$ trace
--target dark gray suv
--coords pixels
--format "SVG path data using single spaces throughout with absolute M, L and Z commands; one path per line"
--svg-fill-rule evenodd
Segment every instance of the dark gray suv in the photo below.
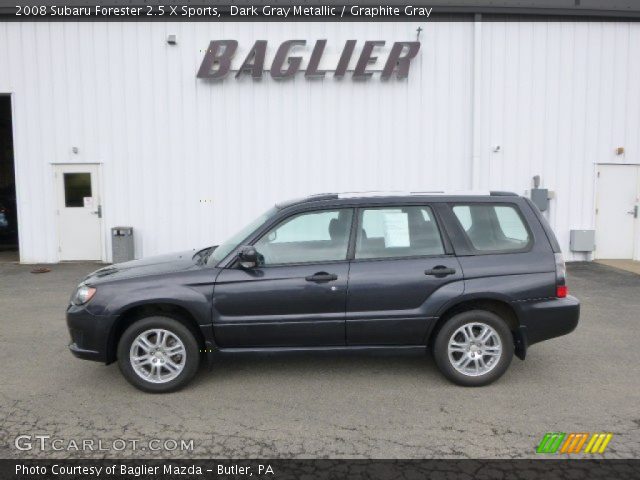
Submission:
M 421 353 L 431 351 L 442 374 L 462 386 L 481 386 L 496 380 L 506 371 L 514 354 L 524 360 L 529 345 L 572 332 L 579 320 L 579 302 L 567 293 L 564 262 L 557 241 L 545 219 L 528 199 L 503 191 L 485 195 L 395 194 L 322 194 L 277 205 L 219 246 L 108 266 L 88 275 L 73 294 L 67 313 L 73 355 L 107 363 L 117 361 L 127 381 L 147 392 L 166 392 L 182 387 L 192 378 L 203 358 L 211 364 L 217 355 L 265 352 L 347 350 Z

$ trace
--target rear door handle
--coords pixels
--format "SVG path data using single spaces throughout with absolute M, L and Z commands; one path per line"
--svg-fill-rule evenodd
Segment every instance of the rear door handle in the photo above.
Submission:
M 447 267 L 442 265 L 438 265 L 430 269 L 425 270 L 425 275 L 432 275 L 438 277 L 443 277 L 448 275 L 452 275 L 456 273 L 456 269 Z
M 319 283 L 326 282 L 334 281 L 338 279 L 338 276 L 334 274 L 330 274 L 326 272 L 318 272 L 313 275 L 305 277 L 306 281 Z

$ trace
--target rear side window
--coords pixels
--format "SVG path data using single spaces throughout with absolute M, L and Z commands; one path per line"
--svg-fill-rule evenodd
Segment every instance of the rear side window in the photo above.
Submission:
M 362 210 L 359 230 L 356 243 L 355 258 L 359 259 L 382 258 L 440 255 L 445 253 L 437 224 L 430 208 L 426 206 L 408 206 L 393 208 L 371 208 Z
M 468 205 L 457 205 L 453 207 L 453 211 L 473 247 L 479 251 L 489 251 L 502 252 L 526 249 L 531 244 L 531 238 L 521 216 L 515 206 L 506 205 L 470 204 Z

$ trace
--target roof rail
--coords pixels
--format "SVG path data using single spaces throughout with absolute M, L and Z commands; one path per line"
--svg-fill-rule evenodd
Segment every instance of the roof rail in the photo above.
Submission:
M 505 191 L 490 191 L 490 196 L 519 196 L 517 193 Z
M 306 197 L 301 200 L 303 202 L 317 201 L 326 200 L 336 199 L 339 197 L 338 194 L 334 193 L 320 193 L 318 194 L 313 194 Z
M 388 192 L 382 191 L 367 191 L 365 192 L 324 193 L 315 194 L 304 197 L 276 203 L 276 208 L 284 208 L 292 205 L 304 203 L 328 200 L 355 198 L 389 196 L 389 197 L 400 196 L 444 196 L 448 195 L 452 196 L 469 195 L 485 196 L 488 194 L 491 196 L 520 196 L 512 192 L 503 191 L 461 192 L 425 191 L 423 192 L 408 192 L 392 191 Z
M 293 205 L 310 202 L 316 201 L 336 199 L 338 198 L 338 194 L 323 193 L 319 194 L 316 194 L 305 197 L 291 199 L 275 203 L 276 208 L 280 209 L 288 207 Z
M 392 191 L 374 190 L 369 191 L 363 191 L 341 192 L 337 194 L 338 198 L 344 199 L 348 198 L 377 197 L 385 197 L 406 196 L 410 196 L 412 192 L 404 191 Z

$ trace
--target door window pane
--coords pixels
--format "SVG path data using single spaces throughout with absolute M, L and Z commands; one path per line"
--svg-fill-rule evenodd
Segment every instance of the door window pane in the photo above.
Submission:
M 411 206 L 409 207 L 387 208 L 377 208 L 367 209 L 362 212 L 361 227 L 358 233 L 355 256 L 357 258 L 386 258 L 395 257 L 439 255 L 445 253 L 438 227 L 430 208 L 425 206 Z
M 65 207 L 84 207 L 84 197 L 92 197 L 91 180 L 91 173 L 64 173 L 63 181 L 64 181 Z
M 346 260 L 352 217 L 352 209 L 346 209 L 336 210 L 303 213 L 289 218 L 285 220 L 261 238 L 255 245 L 256 249 L 264 258 L 264 265 Z
M 529 233 L 520 215 L 514 206 L 502 205 L 457 205 L 452 208 L 473 247 L 478 250 L 485 251 L 502 251 L 519 250 L 527 247 L 530 242 Z

